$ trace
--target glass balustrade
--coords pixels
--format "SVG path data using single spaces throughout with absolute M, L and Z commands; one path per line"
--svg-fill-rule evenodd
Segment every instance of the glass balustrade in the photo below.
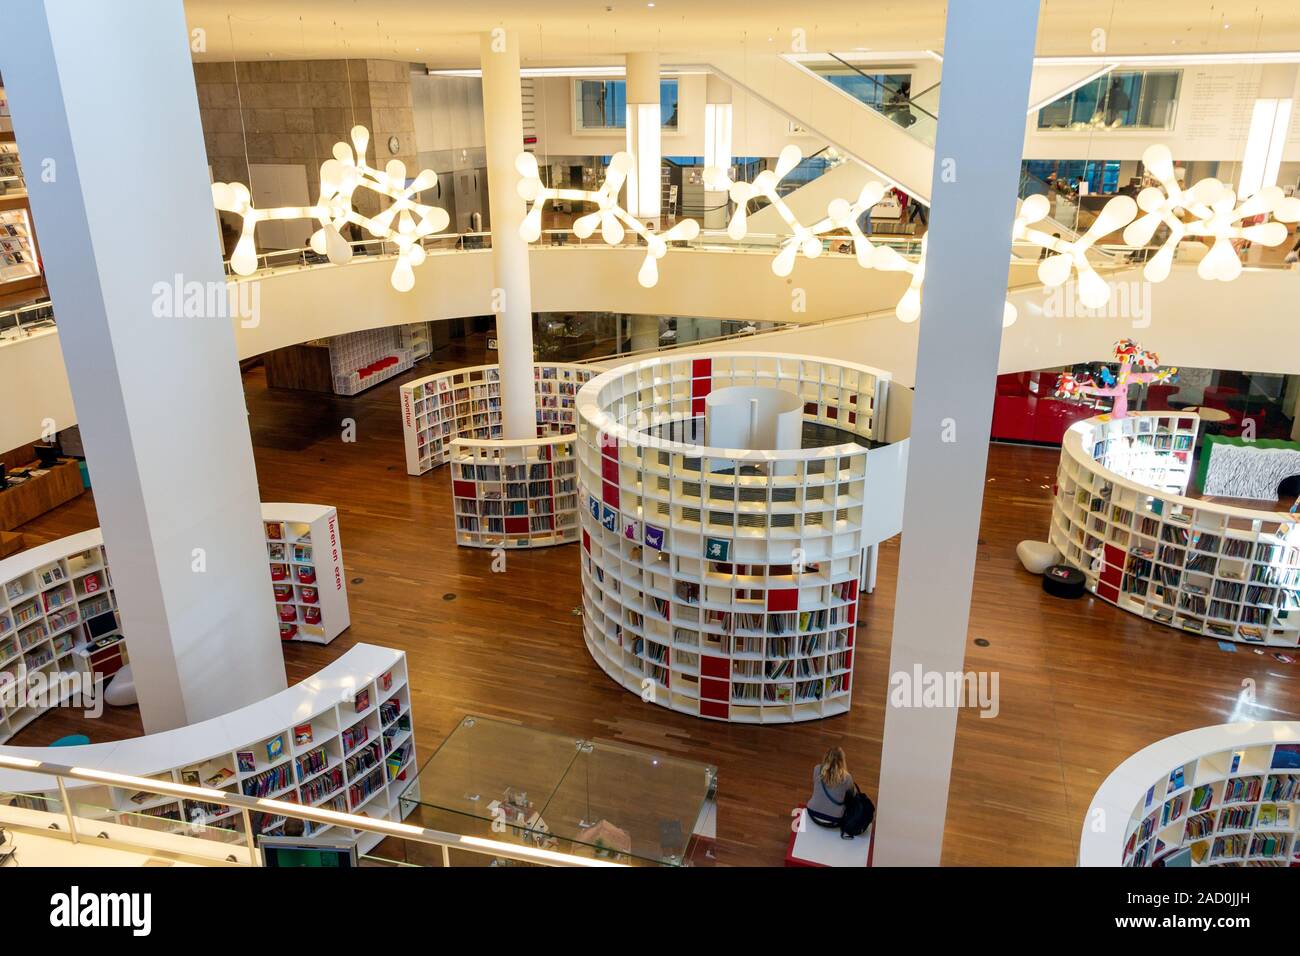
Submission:
M 408 823 L 521 845 L 640 866 L 710 865 L 712 860 L 716 767 L 603 741 L 582 740 L 490 718 L 465 717 L 416 775 L 401 798 Z M 406 845 L 407 857 L 380 853 L 394 862 L 441 865 L 435 848 Z M 490 858 L 482 858 L 478 865 L 494 865 Z

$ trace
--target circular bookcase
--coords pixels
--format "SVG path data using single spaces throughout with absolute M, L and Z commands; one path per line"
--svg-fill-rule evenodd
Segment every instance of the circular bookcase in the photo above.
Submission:
M 1300 846 L 1296 842 L 1295 800 L 1300 799 L 1300 722 L 1267 721 L 1234 723 L 1197 729 L 1159 740 L 1125 760 L 1106 779 L 1095 795 L 1082 828 L 1079 858 L 1080 866 L 1300 866 Z
M 1219 640 L 1294 648 L 1300 640 L 1300 518 L 1281 511 L 1245 508 L 1186 496 L 1199 424 L 1196 414 L 1160 411 L 1131 414 L 1121 419 L 1096 417 L 1073 425 L 1065 435 L 1060 458 L 1049 539 L 1067 563 L 1084 573 L 1088 590 L 1123 609 L 1166 625 Z
M 645 700 L 696 716 L 740 722 L 783 723 L 842 714 L 850 708 L 858 598 L 874 582 L 874 545 L 900 531 L 911 392 L 891 384 L 888 372 L 827 359 L 739 352 L 713 358 L 654 358 L 618 367 L 591 380 L 578 394 L 577 460 L 585 642 L 605 673 Z M 751 447 L 715 447 L 702 443 L 707 432 Z

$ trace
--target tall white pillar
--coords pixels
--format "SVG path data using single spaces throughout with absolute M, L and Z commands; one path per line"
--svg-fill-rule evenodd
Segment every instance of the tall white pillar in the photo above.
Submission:
M 661 146 L 660 61 L 658 53 L 628 53 L 626 57 L 626 117 L 627 151 L 636 156 L 636 164 L 627 181 L 628 212 L 637 219 L 658 221 L 661 214 Z
M 708 188 L 714 183 L 724 184 L 729 181 L 733 155 L 733 117 L 732 90 L 729 84 L 711 72 L 706 79 L 705 116 L 704 128 L 705 134 L 703 163 L 705 171 L 704 209 L 702 226 L 707 229 L 725 229 L 729 216 L 727 191 Z
M 982 0 L 949 0 L 942 76 L 944 99 L 937 130 L 927 260 L 920 321 L 917 368 L 890 666 L 890 697 L 886 706 L 874 855 L 876 865 L 939 865 L 941 858 L 957 712 L 951 701 L 926 707 L 914 675 L 961 673 L 963 669 L 1010 250 L 1039 0 L 1003 0 L 993 18 Z
M 79 420 L 146 732 L 153 733 L 215 716 L 281 691 L 286 682 L 261 522 L 259 495 L 231 321 L 221 305 L 176 314 L 175 303 L 194 289 L 210 303 L 226 291 L 182 0 L 107 4 L 92 0 L 36 0 L 7 9 L 0 50 L 17 138 L 33 171 L 28 183 L 69 378 Z
M 1263 188 L 1276 185 L 1292 119 L 1294 98 L 1298 71 L 1295 64 L 1272 64 L 1262 67 L 1258 95 L 1252 107 L 1252 115 L 1243 156 L 1238 193 L 1244 199 Z
M 515 190 L 520 177 L 514 161 L 524 147 L 519 42 L 517 33 L 492 32 L 480 36 L 484 130 L 495 283 L 493 306 L 496 315 L 501 386 L 503 432 L 506 439 L 527 439 L 536 437 L 536 403 L 533 379 L 533 333 L 528 243 L 522 238 L 519 231 L 526 214 L 526 203 Z

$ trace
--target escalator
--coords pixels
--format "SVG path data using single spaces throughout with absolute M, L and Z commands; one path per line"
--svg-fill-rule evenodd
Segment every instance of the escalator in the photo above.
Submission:
M 835 165 L 783 198 L 804 222 L 821 217 L 830 198 L 854 195 L 868 179 L 877 178 L 895 184 L 928 206 L 941 87 L 937 81 L 914 93 L 906 82 L 891 82 L 868 72 L 837 53 L 797 58 L 787 55 L 718 57 L 711 66 L 716 73 L 825 141 L 848 162 Z M 1052 215 L 1039 227 L 1072 239 L 1080 218 L 1076 200 L 1026 172 L 1021 178 L 1018 200 L 1040 192 L 1052 198 Z M 1074 81 L 1074 76 L 1045 75 L 1032 89 L 1036 102 L 1051 95 L 1049 87 Z M 777 221 L 766 223 L 761 210 L 750 225 L 757 231 Z

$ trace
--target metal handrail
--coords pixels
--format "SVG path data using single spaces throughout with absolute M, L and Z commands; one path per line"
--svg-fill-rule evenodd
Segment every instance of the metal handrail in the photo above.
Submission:
M 901 94 L 901 90 L 891 89 L 873 76 L 865 72 L 860 68 L 832 52 L 827 52 L 830 57 L 875 85 L 880 91 L 895 95 Z M 921 114 L 937 122 L 937 117 L 924 108 L 915 104 L 913 95 L 903 95 L 903 100 L 893 105 L 897 108 L 905 107 Z
M 270 799 L 250 797 L 225 791 L 85 768 L 75 768 L 32 759 L 0 754 L 0 767 L 53 777 L 61 799 L 72 841 L 78 842 L 76 820 L 64 781 L 71 780 L 226 806 L 241 811 L 251 864 L 258 865 L 259 855 L 250 817 L 252 813 L 269 813 L 332 826 L 338 826 L 440 847 L 445 865 L 449 865 L 449 851 L 456 850 L 547 866 L 620 867 L 624 864 L 430 829 L 412 825 Z

